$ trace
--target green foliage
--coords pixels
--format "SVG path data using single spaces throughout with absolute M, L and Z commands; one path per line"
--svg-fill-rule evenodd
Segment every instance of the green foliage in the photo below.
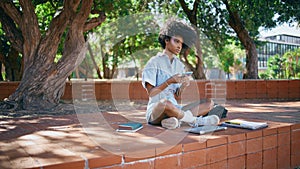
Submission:
M 271 78 L 267 72 L 259 72 L 259 78 L 261 79 L 265 79 L 266 80 L 271 79 Z
M 39 21 L 39 25 L 41 33 L 44 34 L 47 30 L 50 24 L 52 19 L 55 14 L 57 9 L 56 10 L 50 2 L 47 2 L 36 6 L 35 11 L 35 12 L 37 15 Z
M 245 43 L 247 36 L 239 34 L 239 39 L 236 35 L 243 30 L 247 30 L 252 40 L 256 40 L 259 33 L 259 28 L 263 26 L 270 28 L 276 25 L 273 19 L 275 14 L 273 7 L 274 5 L 272 1 L 270 6 L 267 1 L 254 0 L 252 1 L 237 0 L 233 1 L 224 0 L 220 1 L 216 0 L 190 1 L 179 0 L 181 4 L 188 3 L 189 10 L 184 10 L 186 14 L 190 21 L 198 27 L 200 31 L 204 33 L 212 43 L 213 47 L 217 53 L 214 58 L 209 55 L 207 59 L 203 51 L 203 57 L 207 64 L 207 67 L 213 66 L 215 64 L 212 64 L 215 59 L 219 59 L 222 67 L 225 72 L 229 72 L 229 68 L 234 62 L 233 56 L 230 51 L 226 48 L 227 43 L 228 45 L 229 40 L 244 40 L 243 47 L 247 47 L 249 43 Z M 233 15 L 237 15 L 237 17 L 241 19 L 242 30 L 234 32 L 229 23 L 231 20 Z M 255 60 L 255 56 L 251 56 L 250 61 L 251 59 Z M 228 8 L 225 7 L 225 4 L 229 4 L 227 6 Z M 257 67 L 257 64 L 252 66 Z M 246 63 L 252 63 L 251 61 Z M 185 9 L 184 6 L 181 8 Z M 197 8 L 195 11 L 195 6 Z
M 300 63 L 299 59 L 300 55 L 300 48 L 297 49 L 293 51 L 286 52 L 283 56 L 277 55 L 274 56 L 269 58 L 268 63 L 268 67 L 266 72 L 259 74 L 260 78 L 265 79 L 300 79 Z
M 261 0 L 239 0 L 235 1 L 230 1 L 233 5 L 236 10 L 238 10 L 241 17 L 244 22 L 245 26 L 249 32 L 249 33 L 251 37 L 255 37 L 259 34 L 258 29 L 260 27 L 272 28 L 276 26 L 276 22 L 274 18 L 276 12 L 276 8 L 274 7 L 278 6 L 278 0 L 261 1 Z
M 115 70 L 120 63 L 131 61 L 138 62 L 143 65 L 147 62 L 150 57 L 149 52 L 155 55 L 152 51 L 158 51 L 154 49 L 160 48 L 157 41 L 157 36 L 159 29 L 156 20 L 152 14 L 148 13 L 140 13 L 116 18 L 112 18 L 103 23 L 100 28 L 91 35 L 90 45 L 92 46 L 96 61 L 103 64 L 98 64 L 99 69 L 103 71 L 105 70 L 111 72 L 104 74 L 104 78 L 111 78 L 114 76 Z M 147 51 L 147 54 L 143 54 L 139 51 Z
M 284 78 L 285 73 L 284 72 L 284 64 L 286 61 L 287 60 L 279 55 L 275 55 L 275 56 L 269 58 L 268 63 L 267 62 L 269 74 L 272 79 L 280 79 Z
M 225 73 L 229 73 L 230 72 L 229 67 L 232 66 L 233 66 L 234 60 L 234 54 L 232 50 L 228 48 L 224 48 L 224 49 L 220 54 L 220 58 L 222 58 L 221 60 L 221 64 L 220 66 Z
M 283 0 L 279 2 L 278 1 L 275 8 L 278 15 L 277 21 L 281 23 L 287 22 L 290 23 L 297 22 L 299 27 L 300 15 L 300 5 L 299 1 L 291 0 Z
M 223 49 L 223 48 L 227 43 L 228 45 L 228 40 L 232 37 L 229 35 L 233 33 L 231 29 L 229 28 L 228 23 L 226 19 L 228 14 L 226 10 L 227 9 L 222 8 L 223 5 L 221 1 L 211 0 L 203 0 L 205 1 L 200 1 L 199 4 L 197 16 L 197 26 L 208 38 L 212 43 L 212 44 L 219 54 Z
M 284 57 L 286 61 L 284 64 L 285 72 L 285 78 L 292 79 L 299 79 L 300 77 L 300 60 L 299 62 L 300 54 L 300 48 L 297 49 L 293 51 L 288 52 L 283 55 L 283 59 Z
M 2 79 L 5 81 L 6 80 L 6 76 L 5 72 L 1 72 Z
M 243 70 L 243 66 L 241 61 L 244 56 L 245 56 L 245 52 L 238 47 L 234 42 L 231 42 L 231 44 L 226 45 L 223 49 L 219 56 L 220 56 L 221 60 L 219 67 L 222 68 L 223 71 L 228 74 L 230 73 L 234 74 L 239 72 Z

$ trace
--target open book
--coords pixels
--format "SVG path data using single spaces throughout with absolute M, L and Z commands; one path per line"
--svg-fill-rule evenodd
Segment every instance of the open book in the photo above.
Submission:
M 241 128 L 254 130 L 262 128 L 268 127 L 268 124 L 265 122 L 257 122 L 242 120 L 238 119 L 234 119 L 232 120 L 228 120 L 222 123 L 223 126 L 225 126 Z

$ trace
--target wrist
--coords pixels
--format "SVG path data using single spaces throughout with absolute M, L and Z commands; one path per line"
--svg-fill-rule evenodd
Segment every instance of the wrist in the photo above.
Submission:
M 168 87 L 169 85 L 169 84 L 166 79 L 165 83 Z

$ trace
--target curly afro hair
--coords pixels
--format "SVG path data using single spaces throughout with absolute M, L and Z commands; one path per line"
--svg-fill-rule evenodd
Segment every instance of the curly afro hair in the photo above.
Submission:
M 169 39 L 173 36 L 181 36 L 183 39 L 184 43 L 182 47 L 183 49 L 190 48 L 194 45 L 197 37 L 197 34 L 195 30 L 190 26 L 174 18 L 171 18 L 166 21 L 165 25 L 161 28 L 158 39 L 161 46 L 164 50 L 166 45 L 165 40 L 171 40 Z

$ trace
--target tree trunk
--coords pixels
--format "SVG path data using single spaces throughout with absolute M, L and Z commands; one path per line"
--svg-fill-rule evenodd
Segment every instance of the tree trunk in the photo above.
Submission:
M 1 42 L 0 40 L 0 47 L 1 45 L 0 50 L 0 81 L 4 81 L 4 77 L 2 75 L 2 63 L 3 65 L 5 61 L 3 49 L 2 50 L 3 46 Z
M 4 41 L 0 41 L 0 47 L 1 45 L 0 52 L 0 65 L 1 63 L 0 73 L 2 70 L 2 64 L 4 65 L 5 71 L 5 75 L 6 75 L 5 79 L 8 81 L 20 81 L 22 76 L 22 59 L 19 55 L 19 52 L 12 47 L 14 46 L 9 45 Z M 4 79 L 1 73 L 0 81 L 3 81 Z
M 195 77 L 197 79 L 206 79 L 206 76 L 204 72 L 204 65 L 202 52 L 201 43 L 199 38 L 195 39 L 197 40 L 196 43 L 196 50 L 197 56 L 196 54 L 197 62 L 196 69 L 195 74 L 196 72 Z M 198 32 L 197 30 L 198 37 L 200 37 Z
M 194 2 L 192 11 L 191 9 L 190 11 L 185 1 L 183 0 L 179 0 L 180 3 L 183 10 L 186 14 L 189 20 L 193 26 L 197 33 L 196 44 L 195 43 L 196 51 L 196 63 L 195 67 L 188 61 L 187 56 L 188 55 L 184 50 L 182 57 L 183 55 L 184 60 L 183 60 L 185 64 L 189 69 L 193 71 L 194 78 L 197 79 L 206 79 L 206 77 L 204 71 L 204 64 L 203 59 L 202 50 L 199 33 L 197 26 L 197 11 L 199 2 L 197 1 Z
M 7 80 L 12 81 L 20 81 L 22 76 L 22 69 L 21 71 L 22 63 L 22 59 L 19 55 L 19 52 L 11 48 L 6 59 L 5 60 L 5 65 L 4 63 L 5 69 L 5 71 L 7 76 Z
M 110 75 L 110 70 L 107 64 L 108 60 L 108 54 L 103 52 L 102 52 L 102 59 L 103 73 L 103 78 L 108 79 L 109 79 Z
M 258 77 L 258 60 L 256 46 L 253 40 L 250 36 L 246 28 L 244 27 L 243 22 L 240 17 L 238 13 L 238 11 L 232 11 L 232 10 L 227 0 L 223 0 L 229 13 L 229 25 L 233 28 L 242 44 L 245 48 L 246 52 L 246 67 L 247 71 L 245 75 L 244 74 L 244 79 L 257 79 Z
M 24 73 L 20 84 L 15 92 L 11 95 L 9 97 L 6 102 L 9 103 L 13 102 L 14 109 L 39 110 L 50 110 L 54 108 L 58 105 L 60 99 L 63 94 L 66 80 L 71 73 L 82 61 L 85 55 L 87 49 L 85 39 L 83 35 L 83 32 L 101 24 L 105 19 L 102 14 L 97 21 L 93 20 L 86 22 L 91 10 L 93 0 L 72 0 L 64 2 L 64 6 L 59 15 L 52 19 L 52 21 L 45 35 L 41 36 L 38 25 L 37 18 L 34 12 L 34 8 L 31 1 L 25 0 L 20 0 L 20 4 L 22 8 L 22 16 L 20 11 L 16 11 L 13 3 L 8 1 L 0 1 L 0 6 L 5 12 L 10 17 L 18 24 L 21 30 L 24 41 L 22 46 L 24 62 Z M 64 51 L 60 60 L 56 64 L 54 61 L 61 38 L 67 28 L 68 28 L 67 36 L 64 43 Z M 4 108 L 11 108 L 11 105 L 5 105 Z
M 2 75 L 2 62 L 0 60 L 0 81 L 4 81 L 4 79 Z
M 95 57 L 95 56 L 92 49 L 91 48 L 90 44 L 88 44 L 88 48 L 89 54 L 90 54 L 94 69 L 96 70 L 97 75 L 99 79 L 102 79 L 102 77 L 100 69 L 96 62 Z
M 83 37 L 81 32 L 81 40 L 79 32 L 74 33 L 70 28 L 68 37 L 65 43 L 71 43 L 65 47 L 63 58 L 61 58 L 65 61 L 58 62 L 56 65 L 48 60 L 53 58 L 43 54 L 43 53 L 40 49 L 49 48 L 48 52 L 51 53 L 49 50 L 55 50 L 56 44 L 41 43 L 38 50 L 36 53 L 35 58 L 43 57 L 40 59 L 36 59 L 33 64 L 26 68 L 24 73 L 23 78 L 19 86 L 15 92 L 7 98 L 11 101 L 14 101 L 18 103 L 18 109 L 35 110 L 42 110 L 40 109 L 48 110 L 53 108 L 57 106 L 61 97 L 64 92 L 65 82 L 70 73 L 75 69 L 85 56 L 85 49 Z M 69 41 L 76 41 L 76 43 L 72 44 L 73 43 Z

